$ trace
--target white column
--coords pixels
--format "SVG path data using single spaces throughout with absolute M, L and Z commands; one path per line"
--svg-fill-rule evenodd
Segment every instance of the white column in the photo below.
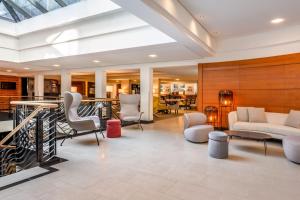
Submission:
M 34 77 L 34 90 L 35 96 L 44 96 L 44 75 L 42 74 L 36 74 Z
M 105 71 L 102 69 L 96 69 L 95 74 L 95 97 L 98 98 L 106 98 L 106 91 L 107 79 L 107 75 L 106 71 Z
M 144 112 L 143 117 L 142 115 L 142 120 L 148 121 L 152 121 L 153 119 L 153 69 L 149 67 L 141 67 L 140 70 L 140 85 L 141 99 L 141 103 L 140 107 L 142 112 Z
M 72 79 L 71 73 L 68 71 L 63 69 L 62 71 L 61 69 L 61 96 L 65 95 L 64 94 L 64 92 L 69 91 L 71 91 Z

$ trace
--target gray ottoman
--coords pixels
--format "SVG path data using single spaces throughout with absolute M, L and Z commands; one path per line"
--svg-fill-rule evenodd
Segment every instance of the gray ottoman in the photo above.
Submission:
M 184 135 L 186 139 L 187 140 L 191 142 L 198 143 L 203 143 L 208 141 L 208 134 L 215 129 L 214 128 L 214 127 L 210 125 L 195 125 L 197 126 L 193 126 L 184 130 Z
M 284 153 L 288 160 L 289 160 L 296 163 L 300 164 L 300 136 L 287 136 L 283 138 L 283 145 Z
M 208 151 L 210 156 L 214 158 L 223 159 L 227 158 L 228 156 L 228 136 L 226 133 L 219 131 L 213 131 L 209 133 L 209 138 Z

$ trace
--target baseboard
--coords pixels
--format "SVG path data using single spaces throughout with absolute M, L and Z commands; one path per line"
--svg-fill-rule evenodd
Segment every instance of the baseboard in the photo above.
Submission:
M 154 123 L 154 120 L 141 120 L 141 123 L 144 124 L 149 124 Z

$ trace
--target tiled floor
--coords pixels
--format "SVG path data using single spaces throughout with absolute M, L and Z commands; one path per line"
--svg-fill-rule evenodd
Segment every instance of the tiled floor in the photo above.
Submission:
M 185 141 L 182 134 L 182 118 L 172 118 L 152 124 L 144 125 L 145 131 L 141 132 L 134 126 L 123 128 L 123 138 L 102 140 L 100 148 L 96 145 L 94 135 L 78 137 L 65 142 L 63 147 L 59 147 L 59 156 L 70 160 L 55 166 L 59 171 L 0 192 L 0 197 L 5 200 L 26 199 L 30 200 L 43 199 L 63 200 L 67 199 L 78 200 L 82 199 L 87 200 L 99 199 L 116 200 L 203 200 L 227 199 L 234 200 L 252 199 L 279 200 L 300 199 L 300 166 L 289 162 L 284 158 L 281 146 L 275 143 L 269 144 L 268 155 L 264 156 L 262 143 L 251 141 L 232 140 L 230 146 L 230 159 L 224 160 L 211 159 L 207 155 L 207 144 L 195 144 Z

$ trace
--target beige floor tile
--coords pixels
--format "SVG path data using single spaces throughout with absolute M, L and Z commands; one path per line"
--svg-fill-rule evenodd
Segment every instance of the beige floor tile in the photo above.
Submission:
M 280 144 L 272 142 L 268 143 L 268 156 L 264 155 L 262 143 L 235 139 L 230 141 L 229 151 L 230 155 L 229 159 L 223 160 L 215 159 L 208 157 L 207 144 L 195 144 L 184 140 L 182 132 L 183 125 L 182 117 L 158 121 L 156 123 L 144 125 L 146 131 L 142 132 L 134 126 L 127 127 L 122 129 L 122 137 L 114 139 L 102 139 L 98 148 L 93 134 L 66 140 L 63 146 L 58 148 L 59 156 L 69 160 L 54 166 L 59 171 L 0 192 L 1 199 L 29 199 L 50 200 L 54 199 L 87 200 L 150 200 L 199 200 L 212 199 L 223 200 L 278 199 L 293 200 L 300 196 L 300 166 L 286 160 Z

